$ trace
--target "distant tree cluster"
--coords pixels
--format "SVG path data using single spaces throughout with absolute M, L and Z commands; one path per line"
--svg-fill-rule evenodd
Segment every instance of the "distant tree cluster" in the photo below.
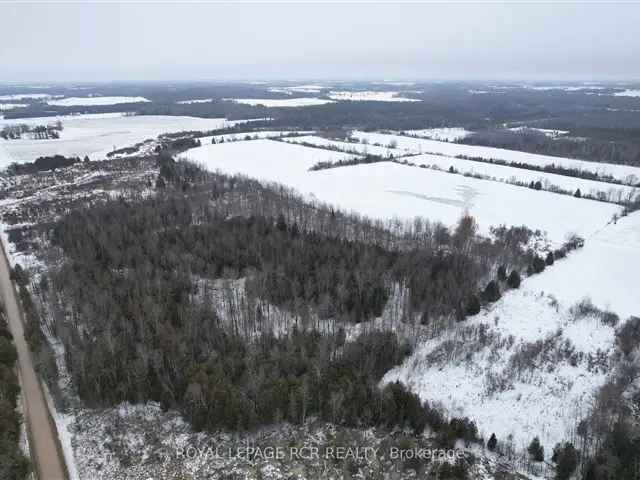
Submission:
M 43 171 L 52 171 L 60 168 L 64 168 L 76 164 L 82 160 L 78 157 L 66 157 L 62 155 L 52 155 L 54 156 L 39 157 L 34 162 L 18 163 L 11 164 L 8 168 L 9 173 L 16 175 L 31 174 Z

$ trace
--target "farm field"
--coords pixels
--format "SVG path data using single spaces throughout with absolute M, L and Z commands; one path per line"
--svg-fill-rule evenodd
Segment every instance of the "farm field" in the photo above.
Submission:
M 414 153 L 429 153 L 450 156 L 465 156 L 525 163 L 542 167 L 552 165 L 595 172 L 601 175 L 609 175 L 626 183 L 637 183 L 640 179 L 640 168 L 626 165 L 591 162 L 566 158 L 541 155 L 497 148 L 441 142 L 433 140 L 416 138 L 399 135 L 355 131 L 352 136 L 360 141 L 364 141 L 370 144 L 390 145 Z
M 188 130 L 209 130 L 223 128 L 231 124 L 225 118 L 207 119 L 191 117 L 167 116 L 124 116 L 120 114 L 95 114 L 95 115 L 59 117 L 64 127 L 59 139 L 39 140 L 26 139 L 4 140 L 0 139 L 0 169 L 14 162 L 22 163 L 32 161 L 41 156 L 59 154 L 67 156 L 89 156 L 91 160 L 104 158 L 106 154 L 115 149 L 130 146 L 148 139 L 155 139 L 159 134 Z M 5 124 L 15 124 L 24 123 L 34 125 L 45 124 L 56 121 L 57 117 L 44 117 L 46 118 L 5 121 L 0 120 L 0 128 Z
M 331 91 L 328 96 L 334 100 L 349 101 L 367 101 L 390 102 L 418 102 L 421 100 L 410 98 L 402 97 L 401 92 L 389 91 Z
M 438 155 L 424 154 L 409 158 L 411 162 L 418 165 L 422 164 L 442 170 L 447 170 L 452 166 L 458 173 L 478 175 L 505 182 L 521 182 L 527 184 L 540 181 L 543 189 L 548 190 L 557 188 L 573 193 L 579 188 L 582 195 L 588 194 L 594 196 L 603 195 L 607 200 L 618 201 L 633 198 L 640 194 L 640 188 L 630 186 L 597 181 L 519 168 Z
M 48 105 L 63 106 L 67 107 L 72 106 L 99 106 L 132 103 L 145 103 L 151 101 L 146 98 L 138 96 L 134 97 L 118 96 L 96 96 L 92 97 L 71 97 L 55 100 L 47 100 Z
M 291 143 L 302 143 L 315 145 L 324 148 L 331 148 L 342 151 L 351 153 L 355 153 L 363 155 L 369 154 L 384 157 L 399 157 L 407 155 L 407 152 L 403 150 L 364 144 L 360 143 L 332 140 L 316 136 L 302 136 L 298 137 L 286 138 L 284 140 Z
M 316 98 L 308 98 L 277 99 L 256 99 L 252 98 L 240 99 L 225 99 L 225 100 L 253 106 L 276 107 L 284 108 L 285 107 L 302 107 L 327 104 L 334 102 L 331 100 Z
M 203 164 L 206 168 L 232 174 L 242 174 L 265 181 L 282 183 L 295 189 L 306 196 L 378 219 L 423 217 L 449 225 L 455 224 L 464 213 L 468 212 L 478 220 L 482 233 L 488 233 L 491 226 L 503 224 L 510 225 L 524 225 L 547 232 L 552 241 L 560 243 L 571 233 L 589 236 L 607 223 L 621 208 L 615 205 L 490 181 L 386 162 L 329 169 L 309 172 L 309 168 L 318 162 L 352 158 L 349 154 L 266 140 L 249 141 L 204 146 L 186 151 L 184 157 Z
M 455 141 L 474 133 L 463 128 L 457 127 L 450 127 L 448 128 L 438 128 L 415 130 L 408 130 L 404 132 L 407 135 L 436 140 L 441 141 Z

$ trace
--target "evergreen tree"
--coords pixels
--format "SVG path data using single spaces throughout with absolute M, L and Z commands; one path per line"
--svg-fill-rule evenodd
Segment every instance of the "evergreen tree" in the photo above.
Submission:
M 538 437 L 534 437 L 529 446 L 528 447 L 528 452 L 533 460 L 537 462 L 542 462 L 544 459 L 544 447 L 542 446 Z
M 481 305 L 480 300 L 476 294 L 472 294 L 469 299 L 466 306 L 465 312 L 467 316 L 471 316 L 475 315 L 479 313 L 481 309 Z
M 506 268 L 504 265 L 500 265 L 498 268 L 497 273 L 498 279 L 503 282 L 507 280 L 507 277 Z
M 501 295 L 500 290 L 498 283 L 494 280 L 491 280 L 487 285 L 483 293 L 483 299 L 488 302 L 494 302 L 500 299 Z
M 516 270 L 512 270 L 507 280 L 507 283 L 509 287 L 515 289 L 519 288 L 519 287 L 521 283 L 521 278 L 519 274 Z
M 494 432 L 491 436 L 487 443 L 487 448 L 491 451 L 495 451 L 497 444 L 497 439 Z
M 554 254 L 551 250 L 547 255 L 545 261 L 546 265 L 549 265 L 547 266 L 553 265 L 555 260 Z
M 577 198 L 581 198 L 582 196 L 581 191 L 579 188 L 575 191 L 574 196 Z

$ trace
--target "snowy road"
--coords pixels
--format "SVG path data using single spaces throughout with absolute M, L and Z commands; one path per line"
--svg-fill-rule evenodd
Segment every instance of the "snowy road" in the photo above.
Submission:
M 0 262 L 0 285 L 2 301 L 8 317 L 9 327 L 14 339 L 18 355 L 18 366 L 21 383 L 24 414 L 29 433 L 29 440 L 36 471 L 40 480 L 67 480 L 65 465 L 60 452 L 56 428 L 50 416 L 41 386 L 33 365 L 31 355 L 24 337 L 24 332 L 21 314 L 14 289 L 9 274 L 9 267 L 3 247 Z

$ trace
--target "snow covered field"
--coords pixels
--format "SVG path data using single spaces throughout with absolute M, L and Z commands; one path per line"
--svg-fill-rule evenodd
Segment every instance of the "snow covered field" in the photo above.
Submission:
M 267 107 L 299 107 L 321 105 L 334 102 L 331 100 L 316 98 L 306 98 L 276 99 L 223 99 L 225 100 L 248 105 L 255 106 L 261 105 Z
M 334 100 L 349 101 L 371 101 L 394 102 L 418 102 L 419 100 L 400 96 L 400 92 L 388 91 L 331 91 L 328 96 Z
M 9 110 L 16 108 L 21 108 L 26 107 L 29 105 L 27 104 L 23 104 L 5 103 L 0 103 L 0 111 L 4 111 Z
M 72 97 L 56 100 L 49 100 L 46 102 L 50 105 L 69 107 L 70 106 L 99 106 L 120 104 L 129 103 L 136 103 L 151 102 L 147 99 L 139 96 L 134 97 L 118 96 L 96 96 L 94 97 Z
M 35 100 L 39 100 L 50 99 L 54 97 L 50 94 L 40 93 L 33 93 L 29 94 L 16 94 L 0 95 L 0 101 L 10 101 L 30 99 Z
M 635 212 L 603 228 L 587 239 L 584 247 L 557 264 L 549 271 L 528 280 L 527 286 L 551 293 L 565 304 L 574 303 L 587 296 L 600 308 L 613 310 L 623 318 L 633 315 L 640 316 L 640 297 L 635 279 L 640 268 L 640 212 Z
M 449 156 L 457 156 L 461 155 L 489 159 L 497 159 L 509 162 L 518 162 L 541 166 L 555 165 L 565 168 L 571 168 L 589 171 L 604 175 L 610 175 L 619 180 L 629 183 L 635 183 L 640 181 L 640 168 L 624 165 L 592 162 L 559 157 L 548 156 L 490 147 L 458 144 L 398 135 L 355 131 L 352 136 L 361 141 L 365 141 L 370 144 L 388 145 L 415 153 L 431 153 Z
M 174 116 L 124 116 L 120 114 L 96 114 L 60 117 L 64 127 L 60 139 L 42 140 L 0 140 L 0 168 L 4 168 L 13 162 L 23 162 L 34 161 L 37 157 L 56 154 L 83 157 L 87 155 L 92 159 L 102 159 L 109 152 L 115 149 L 134 145 L 147 139 L 154 138 L 161 134 L 186 130 L 209 130 L 227 127 L 231 123 L 224 119 L 209 119 Z M 22 119 L 7 121 L 0 120 L 0 125 L 25 123 L 33 125 L 52 123 L 56 121 L 57 117 L 47 117 L 39 119 Z
M 207 98 L 203 99 L 194 99 L 178 101 L 175 103 L 180 104 L 192 104 L 209 103 L 213 101 L 213 99 L 211 98 Z
M 439 402 L 452 413 L 472 417 L 486 436 L 495 433 L 502 441 L 510 434 L 514 435 L 515 447 L 525 446 L 535 435 L 539 435 L 548 453 L 555 443 L 568 437 L 579 419 L 587 413 L 597 389 L 605 382 L 609 355 L 614 350 L 615 330 L 592 314 L 580 315 L 571 307 L 587 298 L 600 309 L 612 311 L 620 316 L 621 321 L 640 313 L 640 297 L 636 293 L 634 279 L 640 266 L 640 211 L 604 227 L 587 239 L 585 246 L 542 272 L 525 280 L 521 289 L 507 292 L 496 304 L 465 323 L 466 327 L 485 329 L 484 337 L 492 340 L 482 342 L 465 334 L 461 327 L 447 336 L 423 343 L 403 365 L 387 374 L 384 381 L 401 380 L 424 399 Z M 526 345 L 531 346 L 536 341 L 547 342 L 545 353 L 533 358 L 530 369 L 517 373 L 513 368 L 515 363 L 508 360 Z M 495 389 L 496 379 L 505 380 L 506 388 Z M 475 346 L 470 356 L 466 356 L 465 346 L 461 343 Z M 439 360 L 437 353 L 447 350 L 447 355 Z
M 284 139 L 289 137 L 284 137 L 293 133 L 302 135 L 312 133 L 313 131 L 296 132 L 292 131 L 277 130 L 275 131 L 259 131 L 227 134 L 201 137 L 199 139 L 202 144 L 203 145 L 212 143 L 212 140 L 215 139 L 216 143 L 225 142 L 243 141 L 248 139 L 253 140 L 257 139 L 276 138 L 282 137 Z
M 259 179 L 288 185 L 306 196 L 378 219 L 423 217 L 449 225 L 456 223 L 466 210 L 476 217 L 483 232 L 488 233 L 490 226 L 503 224 L 510 225 L 524 225 L 547 232 L 552 241 L 563 242 L 567 234 L 574 233 L 584 236 L 589 236 L 604 225 L 621 209 L 614 205 L 484 180 L 387 162 L 314 171 L 308 169 L 317 162 L 351 158 L 349 154 L 266 140 L 208 145 L 186 151 L 184 156 L 202 164 L 207 168 L 233 174 L 242 174 Z
M 387 373 L 382 383 L 399 380 L 425 400 L 441 404 L 451 415 L 470 416 L 486 440 L 494 432 L 500 442 L 505 442 L 511 434 L 515 448 L 524 450 L 534 436 L 539 436 L 549 457 L 555 443 L 568 439 L 577 424 L 588 412 L 598 388 L 605 383 L 609 354 L 613 352 L 615 338 L 613 327 L 604 324 L 594 316 L 575 317 L 569 304 L 558 303 L 527 281 L 519 290 L 509 291 L 487 311 L 482 312 L 445 336 L 425 342 L 399 367 Z M 553 265 L 539 277 L 551 277 L 560 265 Z
M 441 141 L 456 141 L 474 133 L 463 128 L 457 127 L 452 127 L 450 128 L 436 128 L 417 130 L 409 130 L 405 132 L 408 136 L 413 136 Z
M 540 181 L 544 190 L 552 190 L 556 187 L 572 193 L 579 189 L 583 195 L 588 194 L 596 197 L 600 192 L 606 194 L 606 198 L 615 201 L 628 199 L 629 197 L 634 198 L 640 194 L 640 188 L 624 185 L 602 182 L 543 172 L 475 161 L 429 154 L 424 154 L 409 158 L 412 162 L 418 165 L 422 164 L 444 170 L 454 167 L 461 174 L 469 173 L 505 182 L 521 182 L 527 184 Z
M 627 90 L 621 92 L 617 92 L 613 95 L 615 96 L 634 97 L 640 97 L 640 89 L 627 89 Z
M 285 138 L 284 140 L 291 143 L 304 143 L 326 148 L 331 148 L 350 153 L 354 153 L 364 155 L 369 154 L 384 157 L 400 157 L 408 154 L 405 151 L 386 147 L 381 147 L 373 145 L 332 140 L 316 136 L 301 136 L 297 137 Z

